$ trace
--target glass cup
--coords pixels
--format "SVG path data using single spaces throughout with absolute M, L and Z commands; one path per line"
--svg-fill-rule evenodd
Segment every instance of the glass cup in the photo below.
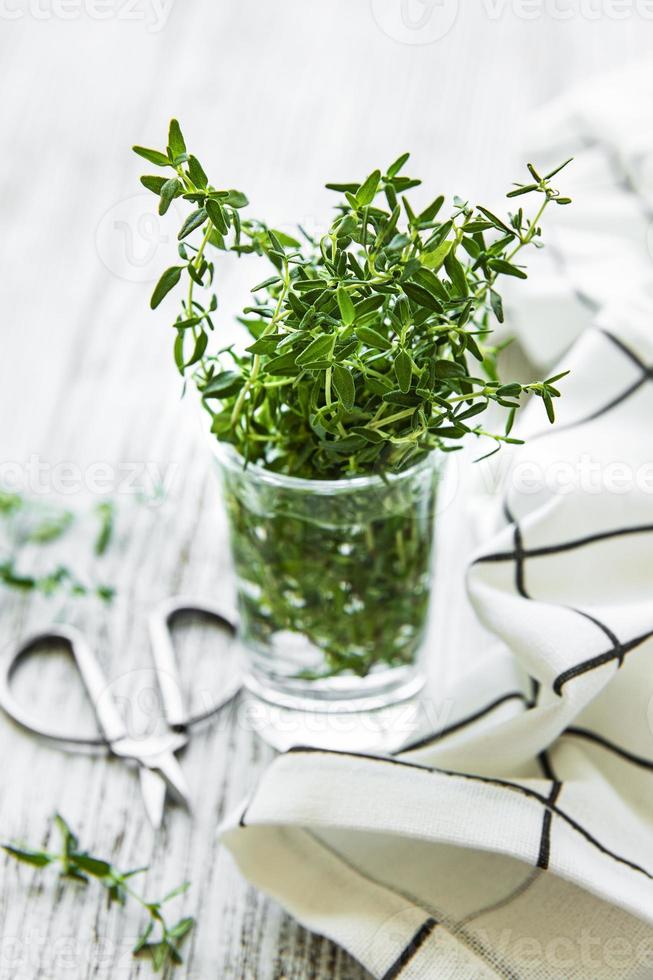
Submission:
M 220 474 L 227 513 L 237 588 L 242 643 L 250 656 L 246 686 L 259 699 L 284 708 L 317 711 L 369 711 L 390 706 L 414 696 L 424 684 L 420 658 L 426 632 L 432 586 L 434 514 L 442 454 L 433 453 L 403 474 L 320 481 L 290 477 L 244 462 L 232 446 L 215 441 L 213 450 Z

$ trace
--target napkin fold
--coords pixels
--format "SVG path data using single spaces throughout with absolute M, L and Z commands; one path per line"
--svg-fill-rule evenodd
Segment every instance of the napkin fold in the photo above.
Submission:
M 301 923 L 346 947 L 377 979 L 503 978 L 511 980 L 649 980 L 653 975 L 653 306 L 653 271 L 639 209 L 630 246 L 638 255 L 637 282 L 592 285 L 591 262 L 580 292 L 570 270 L 564 329 L 557 322 L 555 349 L 578 333 L 578 303 L 593 313 L 559 367 L 569 369 L 555 427 L 543 425 L 539 405 L 525 411 L 519 434 L 528 441 L 511 452 L 496 533 L 470 561 L 467 586 L 476 614 L 497 639 L 497 648 L 451 695 L 453 713 L 442 729 L 424 732 L 398 754 L 386 756 L 296 748 L 274 760 L 251 797 L 222 830 L 223 840 L 250 881 L 282 903 Z M 653 173 L 639 157 L 651 147 L 628 144 L 631 128 L 617 125 L 611 115 L 633 83 L 631 73 L 605 105 L 569 100 L 545 114 L 563 151 L 579 135 L 574 120 L 583 109 L 601 134 L 585 173 L 598 173 L 620 146 L 640 155 L 628 175 Z M 635 212 L 647 195 L 619 184 L 618 192 L 636 196 Z M 603 213 L 598 182 L 593 205 L 597 222 Z M 616 195 L 614 173 L 603 189 Z M 609 248 L 619 249 L 620 225 Z M 602 225 L 604 247 L 613 229 Z

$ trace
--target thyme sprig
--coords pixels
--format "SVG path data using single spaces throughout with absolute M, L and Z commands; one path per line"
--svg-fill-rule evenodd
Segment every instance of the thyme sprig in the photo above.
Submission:
M 50 866 L 59 866 L 61 878 L 87 885 L 92 877 L 105 889 L 109 904 L 116 903 L 124 905 L 129 898 L 137 902 L 148 915 L 148 921 L 132 951 L 135 956 L 150 957 L 155 973 L 169 963 L 176 965 L 183 962 L 180 950 L 182 942 L 195 926 L 195 919 L 186 917 L 173 924 L 169 924 L 164 916 L 163 905 L 189 888 L 188 881 L 156 901 L 145 900 L 132 886 L 132 880 L 138 875 L 148 871 L 148 867 L 141 867 L 124 872 L 120 871 L 109 862 L 80 849 L 78 839 L 61 815 L 56 813 L 53 821 L 60 838 L 60 848 L 56 851 L 39 850 L 22 845 L 5 843 L 1 845 L 5 852 L 17 860 L 40 869 Z
M 452 452 L 469 433 L 492 440 L 497 445 L 521 442 L 510 434 L 522 394 L 539 397 L 551 422 L 560 374 L 539 383 L 501 382 L 496 367 L 500 346 L 491 343 L 493 325 L 504 320 L 499 284 L 503 277 L 526 279 L 520 253 L 530 245 L 540 246 L 541 219 L 548 205 L 570 203 L 550 182 L 570 161 L 543 176 L 529 163 L 530 183 L 517 185 L 507 196 L 540 195 L 541 203 L 531 218 L 521 208 L 504 218 L 455 196 L 449 215 L 443 217 L 444 195 L 438 195 L 427 207 L 416 211 L 407 194 L 422 181 L 402 174 L 410 154 L 404 153 L 383 172 L 375 169 L 364 181 L 326 184 L 340 195 L 333 222 L 318 240 L 301 230 L 296 239 L 240 212 L 249 203 L 242 191 L 215 188 L 197 158 L 188 152 L 178 121 L 171 120 L 165 152 L 134 146 L 134 152 L 171 175 L 144 175 L 140 182 L 159 197 L 159 213 L 164 214 L 177 197 L 193 207 L 178 233 L 180 263 L 165 270 L 154 290 L 150 304 L 154 309 L 180 283 L 185 285 L 181 309 L 174 322 L 174 356 L 180 373 L 193 378 L 212 417 L 212 431 L 221 440 L 232 443 L 245 459 L 294 476 L 336 478 L 387 470 L 402 471 L 435 448 Z M 219 300 L 213 284 L 215 250 L 266 257 L 272 273 L 252 288 L 252 299 L 239 318 L 251 337 L 245 351 L 230 345 L 216 351 L 208 350 Z M 490 432 L 478 419 L 493 402 L 507 411 L 503 433 Z
M 47 547 L 65 537 L 75 524 L 76 514 L 67 508 L 29 498 L 22 494 L 0 490 L 0 529 L 2 536 L 0 551 L 0 586 L 19 592 L 38 593 L 47 596 L 65 594 L 73 597 L 92 596 L 109 603 L 115 595 L 114 587 L 103 583 L 87 584 L 70 566 L 58 562 L 46 570 L 35 573 L 25 571 L 21 558 L 22 550 L 29 546 Z M 113 539 L 115 504 L 111 501 L 103 501 L 94 508 L 94 515 L 100 524 L 94 546 L 96 556 L 104 555 Z

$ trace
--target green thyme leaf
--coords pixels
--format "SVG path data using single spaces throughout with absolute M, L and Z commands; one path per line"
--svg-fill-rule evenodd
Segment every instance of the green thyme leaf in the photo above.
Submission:
M 440 269 L 451 249 L 453 242 L 449 240 L 445 240 L 433 249 L 422 252 L 420 256 L 420 264 L 436 273 Z
M 570 157 L 562 163 L 549 172 L 544 179 L 547 181 L 549 181 L 561 171 L 568 166 L 568 164 L 572 162 L 574 158 Z
M 3 850 L 19 861 L 37 867 L 44 867 L 56 861 L 56 857 L 52 857 L 45 852 L 33 850 L 25 847 L 20 847 L 8 844 L 1 844 Z
M 368 177 L 356 192 L 356 202 L 359 207 L 363 207 L 370 204 L 373 200 L 376 194 L 379 185 L 381 174 L 379 170 L 374 170 Z
M 485 207 L 479 206 L 478 209 L 487 219 L 493 226 L 506 233 L 512 236 L 514 232 L 508 225 Z
M 115 505 L 110 501 L 104 501 L 96 506 L 95 510 L 100 522 L 100 528 L 94 545 L 95 554 L 99 556 L 105 554 L 112 539 L 114 531 Z
M 188 216 L 178 234 L 178 239 L 182 240 L 188 236 L 194 230 L 204 224 L 207 218 L 207 209 L 203 208 L 198 209 Z
M 455 256 L 452 251 L 449 251 L 444 260 L 445 269 L 458 293 L 462 296 L 467 296 L 468 292 L 467 280 L 464 269 L 461 264 Z
M 365 327 L 357 327 L 357 335 L 361 341 L 370 347 L 382 350 L 390 350 L 392 346 L 391 342 L 385 337 L 373 328 Z
M 336 364 L 333 370 L 333 380 L 336 391 L 345 408 L 350 411 L 353 407 L 355 402 L 355 383 L 351 372 L 344 365 Z
M 168 141 L 168 147 L 173 159 L 182 156 L 186 153 L 186 145 L 177 119 L 172 119 L 169 124 Z
M 346 290 L 341 285 L 337 291 L 337 299 L 341 317 L 344 324 L 348 326 L 354 322 L 356 316 L 356 312 L 354 304 Z
M 141 183 L 145 188 L 158 195 L 160 194 L 162 188 L 166 182 L 166 178 L 153 175 L 145 175 L 140 178 Z
M 210 381 L 205 388 L 202 389 L 202 394 L 204 398 L 226 398 L 238 392 L 244 386 L 244 380 L 238 372 L 234 371 L 224 371 L 219 374 Z
M 137 154 L 155 165 L 162 167 L 166 167 L 172 165 L 166 154 L 140 146 L 133 146 L 133 151 Z
M 408 160 L 410 155 L 407 151 L 398 157 L 387 169 L 387 178 L 393 178 L 400 171 Z
M 403 289 L 407 296 L 416 303 L 426 309 L 436 312 L 442 312 L 442 305 L 438 299 L 428 290 L 417 284 L 408 282 L 403 284 Z
M 236 209 L 241 209 L 247 206 L 249 202 L 247 196 L 240 191 L 232 189 L 227 192 L 225 199 L 225 203 Z M 277 232 L 277 237 L 285 244 L 295 245 L 299 244 L 295 239 Z M 284 243 L 284 238 L 287 239 Z
M 207 187 L 208 179 L 201 165 L 195 156 L 191 155 L 188 158 L 188 170 L 190 178 L 195 186 L 203 189 Z
M 182 894 L 188 891 L 191 885 L 190 881 L 186 881 L 165 894 L 163 898 L 159 901 L 161 905 Z
M 503 305 L 501 296 L 494 290 L 490 290 L 490 300 L 492 309 L 499 323 L 503 323 L 504 321 Z
M 208 198 L 206 201 L 205 208 L 211 221 L 222 234 L 227 234 L 228 230 L 228 226 L 226 220 L 224 211 L 222 206 L 218 201 Z
M 412 366 L 412 361 L 407 352 L 402 350 L 397 355 L 394 362 L 394 370 L 400 388 L 403 393 L 408 392 L 411 386 Z
M 295 359 L 296 365 L 303 365 L 329 358 L 332 354 L 335 341 L 335 335 L 325 335 L 317 338 L 310 343 Z
M 173 199 L 181 194 L 182 190 L 182 186 L 177 178 L 171 178 L 163 183 L 160 193 L 159 215 L 165 215 Z
M 101 859 L 95 858 L 85 853 L 77 853 L 73 855 L 75 863 L 78 868 L 94 877 L 102 878 L 111 874 L 112 868 L 110 863 Z
M 71 511 L 63 510 L 46 514 L 37 524 L 26 533 L 26 541 L 37 544 L 46 544 L 57 540 L 62 537 L 74 522 L 74 516 Z
M 465 377 L 466 373 L 464 366 L 460 363 L 443 359 L 438 359 L 433 362 L 433 367 L 436 377 L 444 379 L 449 378 L 458 378 Z
M 149 922 L 142 933 L 139 937 L 132 951 L 133 955 L 136 956 L 145 948 L 148 942 L 149 938 L 152 934 L 154 929 L 154 922 Z
M 491 258 L 489 262 L 490 267 L 497 272 L 522 279 L 526 279 L 527 275 L 523 270 L 505 260 L 501 259 Z
M 418 223 L 432 222 L 439 212 L 443 204 L 445 199 L 443 195 L 439 195 L 431 204 L 418 215 Z
M 183 268 L 178 266 L 174 266 L 167 269 L 160 278 L 153 292 L 150 303 L 151 309 L 156 309 L 163 299 L 174 287 L 179 282 Z

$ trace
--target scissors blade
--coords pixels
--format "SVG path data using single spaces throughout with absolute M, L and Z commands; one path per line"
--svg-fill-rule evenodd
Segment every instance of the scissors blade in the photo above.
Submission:
M 167 785 L 165 779 L 157 772 L 141 764 L 138 769 L 142 796 L 147 816 L 154 829 L 158 829 L 162 826 Z
M 188 809 L 190 809 L 190 791 L 179 762 L 172 752 L 164 752 L 149 761 L 149 765 L 164 778 L 166 782 L 175 792 Z

